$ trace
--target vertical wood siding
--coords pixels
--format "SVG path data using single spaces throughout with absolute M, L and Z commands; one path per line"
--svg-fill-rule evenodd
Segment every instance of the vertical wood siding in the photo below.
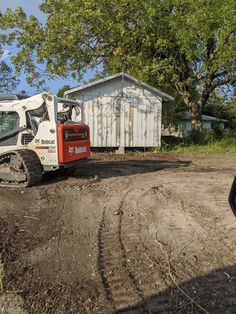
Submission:
M 127 80 L 116 79 L 82 90 L 79 94 L 73 93 L 72 97 L 84 101 L 84 112 L 85 122 L 90 126 L 91 142 L 91 147 L 117 147 L 121 146 L 128 147 L 155 147 L 160 146 L 161 140 L 161 112 L 162 100 L 153 93 Z

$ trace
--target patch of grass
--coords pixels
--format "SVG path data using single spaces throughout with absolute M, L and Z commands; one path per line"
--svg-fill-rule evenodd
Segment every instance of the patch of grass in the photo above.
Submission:
M 200 144 L 195 144 L 187 142 L 183 142 L 179 144 L 164 144 L 161 149 L 163 151 L 182 153 L 195 153 L 193 152 L 200 153 L 220 153 L 225 152 L 236 153 L 236 139 L 224 139 L 220 140 L 217 140 L 209 142 L 204 142 Z
M 16 304 L 22 307 L 23 307 L 24 303 L 23 298 L 17 294 L 13 294 L 13 299 L 15 303 Z

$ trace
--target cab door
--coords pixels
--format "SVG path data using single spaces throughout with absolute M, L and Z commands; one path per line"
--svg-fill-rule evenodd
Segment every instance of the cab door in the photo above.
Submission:
M 20 118 L 17 112 L 15 111 L 0 111 L 0 137 L 5 135 L 6 134 L 15 130 L 19 127 L 19 124 Z M 0 146 L 17 146 L 18 134 L 15 134 L 15 135 L 4 138 L 1 140 L 0 138 Z

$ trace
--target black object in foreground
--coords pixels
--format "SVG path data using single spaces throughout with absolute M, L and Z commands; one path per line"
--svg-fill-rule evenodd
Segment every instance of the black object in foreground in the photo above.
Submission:
M 229 196 L 229 203 L 233 212 L 236 218 L 236 175 L 235 177 L 232 184 Z

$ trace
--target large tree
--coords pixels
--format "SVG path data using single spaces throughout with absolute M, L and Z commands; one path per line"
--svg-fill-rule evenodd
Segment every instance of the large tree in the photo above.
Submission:
M 192 127 L 198 137 L 202 134 L 202 124 L 201 117 L 202 111 L 211 94 L 219 87 L 236 82 L 236 4 L 235 0 L 126 0 L 44 0 L 40 8 L 47 16 L 46 23 L 42 25 L 34 16 L 27 17 L 20 7 L 14 12 L 8 10 L 0 17 L 0 28 L 8 31 L 0 37 L 2 44 L 12 44 L 17 41 L 19 51 L 13 59 L 17 71 L 26 71 L 30 84 L 42 76 L 37 70 L 43 68 L 47 76 L 57 75 L 65 76 L 69 73 L 80 78 L 84 70 L 102 63 L 106 72 L 111 73 L 119 71 L 126 71 L 140 79 L 159 87 L 168 92 L 176 91 L 191 112 L 192 122 Z
M 14 93 L 16 90 L 16 88 L 19 83 L 19 81 L 14 74 L 12 68 L 3 60 L 1 61 L 0 62 L 0 93 Z

